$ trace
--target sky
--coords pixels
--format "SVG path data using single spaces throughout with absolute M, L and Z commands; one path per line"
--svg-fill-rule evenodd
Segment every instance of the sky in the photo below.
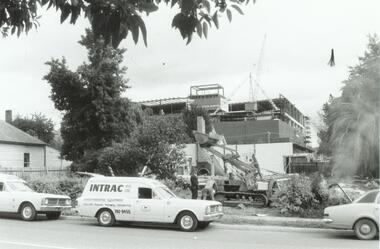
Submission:
M 211 28 L 207 39 L 201 39 L 194 34 L 193 40 L 188 46 L 181 37 L 179 32 L 171 27 L 172 18 L 179 11 L 161 3 L 159 11 L 143 16 L 148 32 L 148 47 L 145 47 L 142 41 L 135 45 L 130 36 L 119 45 L 127 49 L 123 64 L 128 68 L 126 76 L 129 80 L 129 87 L 123 95 L 134 101 L 188 96 L 190 86 L 194 85 L 218 83 L 225 87 L 225 96 L 236 102 L 249 100 L 249 83 L 241 84 L 251 72 L 255 75 L 260 53 L 263 50 L 260 84 L 267 94 L 255 93 L 256 98 L 263 99 L 277 97 L 281 94 L 288 98 L 303 113 L 311 117 L 314 125 L 319 123 L 318 112 L 330 94 L 338 96 L 343 82 L 348 76 L 348 67 L 356 65 L 359 57 L 365 52 L 369 34 L 380 33 L 380 1 L 376 0 L 285 0 L 259 0 L 253 5 L 242 6 L 244 16 L 233 10 L 233 22 L 229 23 L 225 13 L 220 16 L 220 29 Z M 58 13 L 54 10 L 42 11 L 41 26 L 19 37 L 13 36 L 0 39 L 0 119 L 4 119 L 5 110 L 9 109 L 13 110 L 13 115 L 29 115 L 33 113 L 42 113 L 53 120 L 58 128 L 62 114 L 56 110 L 50 98 L 50 86 L 42 78 L 48 71 L 48 67 L 44 63 L 52 58 L 65 57 L 70 68 L 74 70 L 86 60 L 86 50 L 77 43 L 89 23 L 86 19 L 80 18 L 75 26 L 68 23 L 60 24 Z M 327 66 L 332 48 L 335 52 L 336 67 Z M 315 146 L 316 137 L 312 139 Z M 265 34 L 265 45 L 262 46 Z

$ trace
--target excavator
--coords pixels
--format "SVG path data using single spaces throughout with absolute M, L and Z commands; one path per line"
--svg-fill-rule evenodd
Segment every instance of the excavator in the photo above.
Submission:
M 275 190 L 279 186 L 280 182 L 288 180 L 291 176 L 274 172 L 270 172 L 270 175 L 262 175 L 260 167 L 255 155 L 252 155 L 251 163 L 246 163 L 239 159 L 240 156 L 237 151 L 226 146 L 225 140 L 223 136 L 216 134 L 207 134 L 197 131 L 193 131 L 194 136 L 199 147 L 198 152 L 203 162 L 207 161 L 209 163 L 198 163 L 198 172 L 200 184 L 202 186 L 202 180 L 212 178 L 215 183 L 213 187 L 215 191 L 214 199 L 225 204 L 234 205 L 243 204 L 258 207 L 264 207 L 268 205 L 271 197 Z M 220 159 L 223 163 L 222 165 L 212 157 L 209 156 L 212 155 Z

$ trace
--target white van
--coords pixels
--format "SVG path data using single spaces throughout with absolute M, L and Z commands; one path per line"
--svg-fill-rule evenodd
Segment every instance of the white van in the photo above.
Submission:
M 22 219 L 28 221 L 36 220 L 37 214 L 46 214 L 48 219 L 58 219 L 60 216 L 62 211 L 71 209 L 71 200 L 69 196 L 63 195 L 56 195 L 44 193 L 39 193 L 35 192 L 29 187 L 25 181 L 18 177 L 12 175 L 0 174 L 0 212 L 9 213 L 19 213 Z
M 167 186 L 156 180 L 139 177 L 107 177 L 98 176 L 90 178 L 83 192 L 82 196 L 78 198 L 77 209 L 82 216 L 97 217 L 98 223 L 103 226 L 111 226 L 117 221 L 130 221 L 143 222 L 166 223 L 177 224 L 182 231 L 193 231 L 198 227 L 203 228 L 208 226 L 210 222 L 222 217 L 222 206 L 221 202 L 200 200 L 182 199 L 176 196 Z

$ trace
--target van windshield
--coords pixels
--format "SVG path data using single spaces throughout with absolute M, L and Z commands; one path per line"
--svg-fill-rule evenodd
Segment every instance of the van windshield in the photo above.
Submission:
M 7 183 L 12 190 L 14 191 L 29 192 L 33 192 L 33 190 L 23 182 L 19 181 L 15 182 L 7 182 Z
M 177 198 L 177 196 L 171 191 L 167 188 L 165 187 L 158 187 L 155 189 L 163 198 L 167 199 L 172 198 Z

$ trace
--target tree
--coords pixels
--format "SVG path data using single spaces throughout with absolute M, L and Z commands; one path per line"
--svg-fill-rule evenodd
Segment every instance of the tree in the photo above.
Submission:
M 125 175 L 136 176 L 146 165 L 149 169 L 150 173 L 155 175 L 161 179 L 165 179 L 173 177 L 178 165 L 184 162 L 184 155 L 182 150 L 183 144 L 191 141 L 185 131 L 185 126 L 181 116 L 145 116 L 143 123 L 138 127 L 128 140 L 120 143 L 116 143 L 110 146 L 105 148 L 99 153 L 98 166 L 95 170 L 105 174 L 109 173 L 108 167 L 111 167 L 116 175 Z
M 380 74 L 379 70 L 380 66 L 380 43 L 378 37 L 375 35 L 369 37 L 368 47 L 363 56 L 359 58 L 359 64 L 350 68 L 349 77 L 343 83 L 342 94 L 328 103 L 326 110 L 326 122 L 328 129 L 327 137 L 329 146 L 333 157 L 334 171 L 336 175 L 352 175 L 357 174 L 366 177 L 379 177 L 379 111 Z
M 75 24 L 78 17 L 83 13 L 88 19 L 96 37 L 102 36 L 106 44 L 111 42 L 115 48 L 130 32 L 135 43 L 139 40 L 140 33 L 145 44 L 147 44 L 147 30 L 144 22 L 141 16 L 144 13 L 148 14 L 157 10 L 158 6 L 161 2 L 168 4 L 173 8 L 174 6 L 179 7 L 180 12 L 174 16 L 172 23 L 172 27 L 178 29 L 183 39 L 187 39 L 187 44 L 191 41 L 193 33 L 197 33 L 201 37 L 203 36 L 207 38 L 209 28 L 214 24 L 216 28 L 219 28 L 219 16 L 225 13 L 230 22 L 232 19 L 232 9 L 243 15 L 243 13 L 239 5 L 244 3 L 248 4 L 249 0 L 150 0 L 42 0 L 2 0 L 0 4 L 0 30 L 4 36 L 15 33 L 19 36 L 23 32 L 28 32 L 33 26 L 38 27 L 39 11 L 40 7 L 54 8 L 60 12 L 60 20 L 62 24 L 70 16 L 70 24 Z
M 206 133 L 208 133 L 212 131 L 212 124 L 208 113 L 207 110 L 199 106 L 195 105 L 191 105 L 190 108 L 183 111 L 183 119 L 186 125 L 186 128 L 188 136 L 194 139 L 193 132 L 195 130 L 197 130 L 197 118 L 198 116 L 202 116 L 204 118 L 205 122 L 205 126 Z
M 182 150 L 184 143 L 188 143 L 192 140 L 187 136 L 185 125 L 180 116 L 148 116 L 138 130 L 138 135 L 136 136 L 139 146 L 146 156 L 147 160 L 146 163 L 152 174 L 156 175 L 160 178 L 171 178 L 179 164 L 183 163 L 184 157 Z
M 121 94 L 127 87 L 127 81 L 124 77 L 127 68 L 119 66 L 123 58 L 123 54 L 125 50 L 113 48 L 105 45 L 102 39 L 95 40 L 93 35 L 88 29 L 80 42 L 88 51 L 88 58 L 89 62 L 82 65 L 74 72 L 67 68 L 65 59 L 60 60 L 54 59 L 46 63 L 50 68 L 49 73 L 43 77 L 52 87 L 51 94 L 51 98 L 55 104 L 55 108 L 64 113 L 63 120 L 61 126 L 61 132 L 64 142 L 62 148 L 62 153 L 66 160 L 78 161 L 83 158 L 86 152 L 94 151 L 109 146 L 114 142 L 120 142 L 129 136 L 139 122 L 141 122 L 141 111 L 125 98 L 121 98 Z
M 29 134 L 32 136 L 36 137 L 46 143 L 49 144 L 54 141 L 53 140 L 55 135 L 54 132 L 54 124 L 52 120 L 47 118 L 46 116 L 40 113 L 36 113 L 31 115 L 31 118 L 21 116 L 17 116 L 12 122 L 13 123 L 11 124 Z
M 329 124 L 330 107 L 333 101 L 334 101 L 334 98 L 331 94 L 328 101 L 323 106 L 321 111 L 319 114 L 319 118 L 321 119 L 322 123 L 320 127 L 318 127 L 318 130 L 317 135 L 319 139 L 319 146 L 317 152 L 320 155 L 329 156 L 327 157 L 331 156 L 331 147 L 329 141 L 331 134 L 331 127 L 327 125 Z

